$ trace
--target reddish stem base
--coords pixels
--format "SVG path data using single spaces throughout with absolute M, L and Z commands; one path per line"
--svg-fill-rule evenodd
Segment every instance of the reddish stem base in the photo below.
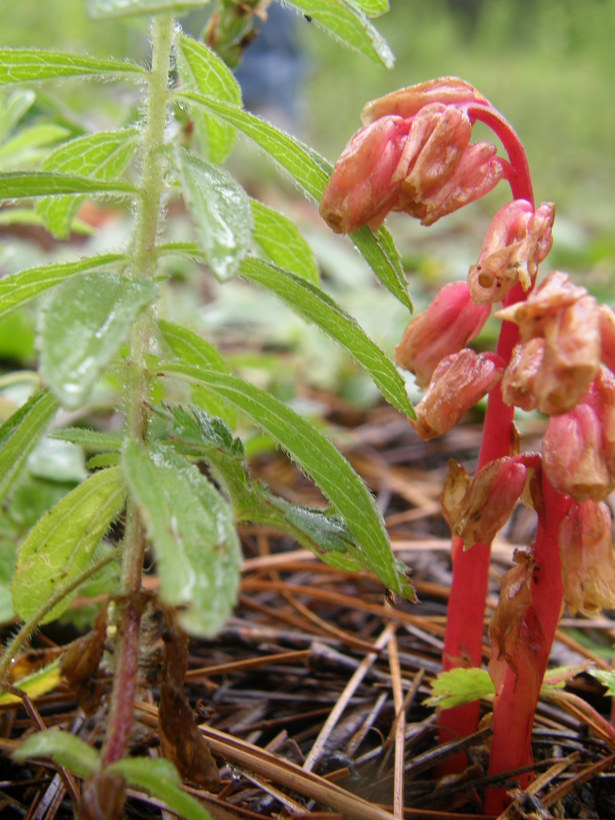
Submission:
M 533 574 L 531 583 L 532 601 L 525 615 L 521 639 L 523 643 L 516 658 L 516 672 L 508 668 L 500 692 L 496 694 L 493 716 L 493 734 L 489 774 L 494 775 L 532 765 L 531 736 L 535 712 L 555 633 L 561 612 L 563 591 L 558 538 L 560 524 L 570 505 L 570 498 L 556 492 L 542 473 L 543 508 L 540 512 L 534 556 L 537 566 Z M 500 815 L 507 802 L 506 790 L 492 789 L 486 793 L 485 809 L 488 814 Z M 521 787 L 526 788 L 532 778 L 530 773 L 519 778 Z

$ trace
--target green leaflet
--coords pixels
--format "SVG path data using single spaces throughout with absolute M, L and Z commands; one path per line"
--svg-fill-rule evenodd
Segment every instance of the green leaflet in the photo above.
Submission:
M 222 373 L 230 374 L 230 368 L 217 348 L 195 333 L 187 328 L 164 320 L 159 320 L 159 328 L 165 341 L 169 346 L 176 357 L 185 363 L 216 370 Z
M 292 307 L 295 312 L 318 325 L 321 329 L 341 344 L 371 376 L 385 398 L 404 415 L 414 417 L 414 411 L 406 393 L 404 381 L 391 361 L 364 332 L 352 317 L 346 313 L 322 290 L 289 272 L 252 257 L 248 257 L 242 262 L 240 270 L 244 277 L 271 290 Z
M 103 432 L 82 427 L 73 427 L 69 428 L 63 428 L 50 433 L 49 438 L 71 443 L 81 446 L 86 452 L 118 452 L 121 448 L 124 437 L 120 434 Z
M 161 13 L 181 14 L 208 4 L 210 0 L 87 0 L 87 11 L 89 16 L 94 19 L 100 19 L 108 17 L 119 17 L 144 14 L 149 15 Z
M 0 142 L 4 140 L 13 130 L 25 114 L 32 106 L 36 98 L 35 92 L 30 89 L 17 89 L 5 100 L 0 105 Z
M 83 740 L 69 732 L 58 730 L 50 730 L 30 735 L 13 753 L 12 758 L 20 763 L 32 758 L 50 758 L 60 765 L 65 767 L 78 776 L 86 778 L 96 773 L 100 767 L 100 756 L 98 751 Z
M 252 220 L 248 197 L 243 189 L 228 172 L 215 165 L 206 162 L 183 149 L 179 149 L 179 162 L 183 188 L 187 205 L 195 225 L 200 244 L 208 264 L 217 277 L 223 281 L 233 276 L 236 272 L 240 262 L 250 248 Z
M 0 319 L 5 317 L 49 288 L 60 283 L 73 275 L 112 265 L 125 260 L 124 254 L 106 254 L 95 257 L 87 258 L 74 262 L 59 263 L 31 268 L 0 279 Z
M 39 342 L 41 353 L 41 371 L 45 380 L 62 404 L 69 408 L 77 408 L 86 401 L 92 388 L 123 342 L 140 310 L 156 297 L 156 284 L 148 279 L 130 279 L 117 274 L 102 272 L 88 274 L 68 279 L 57 287 L 46 304 L 40 325 Z
M 120 468 L 111 468 L 93 474 L 69 493 L 40 519 L 30 532 L 19 550 L 15 574 L 11 589 L 15 612 L 25 621 L 35 615 L 60 584 L 65 585 L 79 576 L 91 563 L 94 551 L 110 525 L 123 509 L 125 490 Z M 56 619 L 65 611 L 76 594 L 76 590 L 67 596 L 45 616 L 43 623 Z
M 163 758 L 153 759 L 149 757 L 122 758 L 105 769 L 107 773 L 121 773 L 128 785 L 143 789 L 166 804 L 177 816 L 186 820 L 212 820 L 211 816 L 196 799 L 182 790 L 180 777 L 174 765 L 169 761 Z
M 370 17 L 376 17 L 388 11 L 389 11 L 389 0 L 351 0 L 354 5 L 359 7 Z
M 47 427 L 58 408 L 58 404 L 55 398 L 47 391 L 41 391 L 33 396 L 6 421 L 0 428 L 0 499 L 4 498 L 9 491 L 15 478 L 18 474 L 27 457 Z
M 177 66 L 184 90 L 200 92 L 237 105 L 241 105 L 242 100 L 240 87 L 232 73 L 221 58 L 214 51 L 203 44 L 181 33 L 177 41 L 176 50 Z M 197 111 L 194 118 L 204 150 L 209 160 L 215 163 L 221 163 L 229 154 L 235 140 L 235 128 L 202 111 Z
M 161 585 L 160 598 L 169 605 L 180 607 L 179 622 L 189 634 L 210 638 L 224 625 L 235 603 L 240 577 L 241 551 L 230 508 L 211 483 L 199 472 L 198 468 L 168 447 L 154 444 L 147 452 L 134 441 L 127 440 L 123 453 L 123 468 L 130 490 L 140 509 L 153 545 Z
M 323 27 L 337 39 L 370 59 L 382 64 L 387 68 L 392 68 L 394 63 L 394 56 L 388 45 L 382 36 L 374 27 L 361 7 L 363 3 L 352 0 L 287 0 L 290 4 L 296 7 Z M 367 5 L 374 6 L 373 1 Z
M 138 130 L 133 128 L 120 131 L 96 133 L 78 137 L 62 145 L 47 156 L 41 166 L 43 171 L 73 175 L 108 181 L 118 178 L 123 172 L 133 155 L 137 145 Z M 66 237 L 69 233 L 72 222 L 84 197 L 79 196 L 55 196 L 43 199 L 37 203 L 36 210 L 42 217 L 47 228 L 57 237 Z
M 209 464 L 215 478 L 224 488 L 231 500 L 236 520 L 266 525 L 287 533 L 328 564 L 345 571 L 360 571 L 366 568 L 365 554 L 361 546 L 357 543 L 345 522 L 331 510 L 315 509 L 290 503 L 274 495 L 260 482 L 253 481 L 250 477 L 242 443 L 219 418 L 212 417 L 196 407 L 188 408 L 176 406 L 157 411 L 172 421 L 173 429 L 172 444 L 178 451 L 194 457 L 202 458 Z
M 299 184 L 307 195 L 316 201 L 320 201 L 332 170 L 330 163 L 311 148 L 262 119 L 236 106 L 191 92 L 177 94 L 182 99 L 197 106 L 203 107 L 225 120 L 241 131 L 258 145 Z M 369 229 L 365 227 L 349 237 L 383 284 L 399 301 L 412 311 L 412 306 L 407 293 L 407 285 L 391 235 L 382 227 L 375 236 Z
M 253 238 L 266 257 L 276 264 L 309 281 L 316 285 L 320 282 L 319 270 L 311 248 L 291 220 L 256 200 L 252 199 L 251 204 L 254 226 Z
M 69 132 L 66 128 L 52 123 L 42 123 L 23 128 L 3 143 L 0 147 L 0 170 L 21 167 L 38 161 L 49 150 L 48 146 L 52 145 L 67 137 Z
M 109 181 L 92 179 L 66 174 L 43 172 L 29 172 L 16 171 L 0 173 L 0 199 L 15 199 L 74 194 L 82 194 L 95 195 L 99 194 L 125 197 L 138 195 L 138 190 L 133 186 L 118 180 Z
M 346 460 L 329 440 L 309 422 L 298 415 L 274 397 L 240 379 L 195 367 L 172 363 L 164 363 L 159 367 L 164 375 L 178 377 L 200 384 L 226 399 L 247 415 L 254 423 L 270 435 L 317 484 L 347 525 L 365 554 L 365 563 L 387 587 L 413 600 L 414 592 L 401 567 L 393 556 L 382 517 L 368 489 Z
M 230 367 L 216 347 L 191 330 L 173 323 L 163 320 L 159 320 L 159 329 L 163 339 L 174 358 L 184 363 L 220 371 L 227 374 L 231 373 Z M 211 413 L 222 418 L 229 424 L 234 427 L 237 420 L 235 408 L 229 405 L 225 401 L 196 385 L 191 385 L 192 397 L 194 402 Z
M 44 51 L 36 49 L 14 49 L 0 48 L 0 85 L 30 82 L 67 77 L 84 76 L 107 78 L 135 75 L 147 77 L 146 69 L 133 63 L 105 58 L 97 58 L 54 51 Z

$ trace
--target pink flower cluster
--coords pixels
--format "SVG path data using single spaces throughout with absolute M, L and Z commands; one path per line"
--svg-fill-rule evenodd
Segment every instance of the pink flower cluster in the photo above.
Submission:
M 538 267 L 551 250 L 554 206 L 545 202 L 537 208 L 527 199 L 517 198 L 500 209 L 492 221 L 476 264 L 470 268 L 467 280 L 444 286 L 426 310 L 409 324 L 396 351 L 396 364 L 413 373 L 424 394 L 410 423 L 424 440 L 445 434 L 488 392 L 498 389 L 504 403 L 528 411 L 536 409 L 550 417 L 538 463 L 555 489 L 574 499 L 560 539 L 564 571 L 569 577 L 563 594 L 571 609 L 591 612 L 598 606 L 615 605 L 615 563 L 611 546 L 605 560 L 605 544 L 610 544 L 610 514 L 603 500 L 615 487 L 615 378 L 610 370 L 615 364 L 615 314 L 560 272 L 551 273 L 533 293 Z M 470 143 L 475 112 L 487 109 L 495 118 L 500 116 L 470 84 L 447 76 L 395 92 L 365 105 L 362 117 L 365 126 L 353 136 L 336 165 L 321 203 L 321 214 L 336 232 L 353 232 L 366 224 L 376 230 L 390 211 L 404 211 L 426 225 L 480 197 L 513 172 L 491 142 Z M 454 534 L 463 538 L 466 549 L 477 543 L 488 543 L 511 513 L 536 465 L 528 473 L 523 458 L 514 453 L 485 465 L 472 480 L 453 465 L 442 498 L 445 515 Z M 476 352 L 466 346 L 480 333 L 496 302 L 505 305 L 493 315 L 518 327 L 518 342 L 507 361 L 492 352 Z M 531 562 L 522 559 L 511 571 L 516 579 L 528 574 Z M 521 289 L 522 299 L 509 305 L 508 297 L 515 288 Z M 606 577 L 587 567 L 595 567 L 600 559 Z

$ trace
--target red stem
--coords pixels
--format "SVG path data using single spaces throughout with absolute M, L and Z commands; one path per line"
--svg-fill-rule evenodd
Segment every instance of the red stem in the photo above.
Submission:
M 452 545 L 453 576 L 449 599 L 443 658 L 443 671 L 463 665 L 481 666 L 485 607 L 488 585 L 488 573 L 490 562 L 490 545 L 477 544 L 466 553 L 462 539 L 453 538 Z M 468 114 L 472 121 L 481 121 L 489 126 L 499 138 L 509 157 L 508 179 L 514 199 L 525 199 L 534 204 L 533 189 L 526 155 L 520 140 L 513 128 L 496 110 L 487 105 L 475 104 L 468 106 Z M 514 408 L 503 404 L 500 388 L 496 386 L 489 394 L 478 465 L 479 469 L 495 459 L 511 455 Z M 439 713 L 440 738 L 442 742 L 467 736 L 477 730 L 480 711 L 479 700 Z M 510 361 L 512 351 L 518 340 L 518 331 L 515 324 L 503 322 L 496 351 L 506 364 Z M 441 774 L 462 771 L 466 764 L 465 754 L 461 753 L 445 763 L 441 770 Z M 518 284 L 508 295 L 503 304 L 512 304 L 528 297 Z
M 560 524 L 571 503 L 570 497 L 556 492 L 542 472 L 543 509 L 539 513 L 538 525 L 534 556 L 537 565 L 531 580 L 532 601 L 524 617 L 523 644 L 517 661 L 517 671 L 507 670 L 501 692 L 496 696 L 493 714 L 493 734 L 489 774 L 494 775 L 532 764 L 531 736 L 535 712 L 554 637 L 561 611 L 563 591 L 558 538 Z M 505 789 L 490 789 L 486 795 L 485 809 L 488 814 L 499 815 L 504 809 L 507 799 Z M 521 787 L 525 788 L 533 777 L 528 773 L 520 778 Z

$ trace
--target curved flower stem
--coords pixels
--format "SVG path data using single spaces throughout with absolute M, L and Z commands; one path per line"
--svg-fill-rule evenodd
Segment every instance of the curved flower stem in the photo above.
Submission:
M 140 590 L 146 542 L 145 531 L 135 504 L 129 500 L 125 528 L 121 582 L 122 597 L 118 604 L 116 658 L 109 722 L 102 754 L 103 763 L 107 765 L 125 756 L 128 749 L 138 680 L 139 641 L 141 610 Z M 149 77 L 148 97 L 142 148 L 141 193 L 136 219 L 134 238 L 132 276 L 154 277 L 157 261 L 155 252 L 163 190 L 163 152 L 168 102 L 168 82 L 174 23 L 172 16 L 155 17 L 152 33 L 152 66 Z M 151 310 L 144 310 L 133 326 L 130 341 L 130 354 L 126 369 L 125 406 L 127 435 L 142 443 L 147 440 L 148 430 L 147 400 L 150 384 L 145 359 L 152 333 L 153 317 Z
M 467 107 L 468 115 L 472 122 L 479 121 L 490 127 L 500 140 L 509 157 L 508 173 L 507 177 L 514 199 L 524 199 L 534 205 L 534 195 L 527 157 L 520 138 L 509 122 L 495 109 L 491 105 L 474 104 Z
M 452 542 L 452 556 L 453 576 L 449 599 L 443 658 L 443 671 L 465 665 L 481 666 L 485 608 L 490 560 L 490 545 L 478 544 L 465 552 L 463 541 L 455 536 Z M 468 107 L 468 113 L 472 121 L 481 121 L 491 127 L 501 141 L 510 159 L 509 182 L 514 199 L 525 199 L 534 204 L 533 191 L 526 154 L 517 134 L 507 121 L 493 107 L 476 104 Z M 503 403 L 499 385 L 489 393 L 478 465 L 479 469 L 494 460 L 511 454 L 514 408 Z M 476 731 L 479 719 L 480 702 L 474 702 L 442 711 L 439 718 L 440 736 L 443 742 L 466 736 Z M 498 341 L 497 353 L 506 364 L 510 361 L 512 351 L 519 338 L 516 325 L 504 321 Z M 459 753 L 442 767 L 442 773 L 461 771 L 466 766 L 465 754 Z M 518 284 L 508 295 L 504 304 L 513 304 L 528 297 Z
M 532 764 L 531 736 L 535 712 L 555 633 L 561 612 L 563 591 L 558 535 L 561 523 L 571 503 L 570 497 L 554 491 L 543 471 L 542 476 L 543 507 L 540 511 L 534 555 L 536 567 L 531 580 L 532 601 L 523 619 L 522 645 L 515 671 L 508 667 L 501 691 L 496 694 L 493 715 L 493 735 L 489 774 L 498 774 Z M 505 789 L 493 789 L 487 791 L 485 806 L 487 813 L 499 815 L 504 808 L 507 799 Z M 531 772 L 520 778 L 522 789 L 531 781 Z

